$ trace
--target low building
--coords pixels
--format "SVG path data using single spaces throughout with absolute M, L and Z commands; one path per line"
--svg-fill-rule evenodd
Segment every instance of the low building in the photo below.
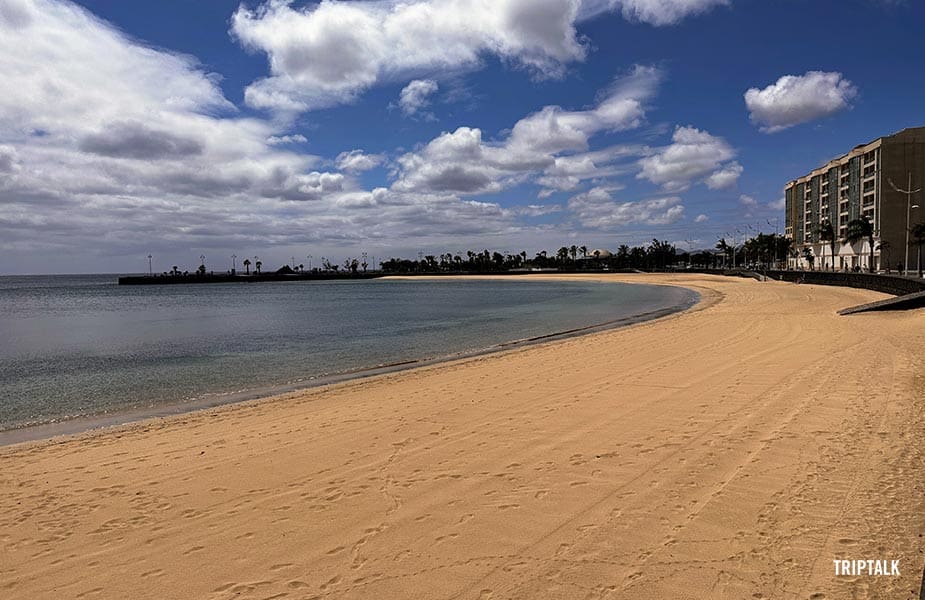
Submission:
M 874 238 L 873 258 L 875 270 L 896 270 L 905 257 L 907 226 L 925 220 L 925 190 L 912 196 L 911 203 L 907 202 L 907 195 L 893 188 L 908 189 L 910 175 L 912 189 L 922 188 L 925 183 L 925 126 L 907 129 L 857 146 L 846 154 L 788 183 L 785 189 L 785 233 L 793 242 L 793 254 L 789 261 L 790 268 L 833 268 L 837 270 L 869 269 L 871 253 L 870 243 L 867 239 L 851 244 L 845 242 L 849 221 L 867 217 L 873 226 Z M 837 238 L 833 258 L 829 242 L 821 240 L 820 225 L 831 222 Z M 907 224 L 907 208 L 909 204 L 920 204 L 922 208 L 912 209 Z

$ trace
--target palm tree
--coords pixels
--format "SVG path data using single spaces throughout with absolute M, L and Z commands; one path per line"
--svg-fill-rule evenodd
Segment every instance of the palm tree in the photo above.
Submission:
M 810 247 L 804 247 L 802 253 L 803 259 L 809 263 L 811 272 L 814 269 L 815 257 Z
M 917 246 L 917 267 L 918 277 L 922 279 L 923 272 L 922 259 L 922 248 L 925 243 L 925 223 L 920 222 L 912 226 L 910 233 L 911 239 L 910 244 Z
M 753 263 L 759 263 L 760 243 L 760 239 L 754 238 L 750 238 L 743 243 L 743 250 L 745 254 L 745 261 L 749 266 L 748 258 L 751 253 L 754 256 Z
M 864 239 L 868 240 L 870 254 L 869 269 L 870 273 L 874 271 L 874 244 L 873 235 L 874 231 L 873 226 L 867 217 L 852 220 L 848 223 L 844 243 L 852 245 Z
M 837 237 L 834 229 L 830 221 L 826 220 L 820 224 L 817 230 L 820 241 L 828 241 L 831 251 L 831 265 L 832 271 L 835 271 L 835 246 Z
M 786 262 L 786 257 L 790 255 L 792 250 L 793 240 L 785 236 L 780 236 L 775 234 L 775 262 L 781 256 L 785 257 Z M 777 268 L 781 268 L 779 264 Z
M 560 264 L 561 265 L 565 263 L 568 257 L 569 253 L 569 249 L 566 247 L 560 247 L 557 252 L 557 258 Z
M 244 267 L 245 265 L 246 270 L 246 274 L 249 275 L 249 268 L 251 264 L 251 262 L 249 259 L 245 259 L 243 262 Z
M 263 263 L 259 260 L 258 259 L 255 263 L 255 273 L 259 274 L 261 270 L 262 264 Z
M 618 264 L 620 268 L 625 268 L 628 264 L 629 260 L 630 250 L 629 246 L 625 244 L 621 244 L 618 248 L 617 256 Z
M 583 258 L 587 258 L 588 250 L 587 246 L 581 245 L 578 249 L 578 251 L 582 253 Z
M 725 239 L 726 238 L 720 238 L 715 247 L 723 253 L 723 260 L 724 268 L 726 261 L 726 257 L 732 249 L 731 247 Z

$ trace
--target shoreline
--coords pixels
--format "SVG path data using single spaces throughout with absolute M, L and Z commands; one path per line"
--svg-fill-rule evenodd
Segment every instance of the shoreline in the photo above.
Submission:
M 666 283 L 703 290 L 695 308 L 635 325 L 300 392 L 65 438 L 0 448 L 0 528 L 7 551 L 0 589 L 13 598 L 97 597 L 284 598 L 668 598 L 672 597 L 761 598 L 917 597 L 925 558 L 925 357 L 920 353 L 925 311 L 837 316 L 837 309 L 883 297 L 870 291 L 720 277 L 639 275 L 614 279 Z M 901 576 L 843 578 L 832 573 L 832 560 L 897 559 Z
M 70 436 L 135 424 L 151 419 L 164 419 L 194 412 L 247 402 L 269 400 L 285 394 L 296 393 L 346 382 L 351 382 L 412 369 L 483 356 L 512 349 L 610 330 L 658 319 L 695 308 L 702 300 L 699 293 L 688 289 L 694 295 L 683 303 L 671 307 L 542 335 L 499 342 L 490 346 L 443 355 L 369 366 L 304 378 L 297 381 L 265 387 L 222 393 L 208 393 L 188 401 L 165 403 L 143 407 L 131 407 L 117 411 L 79 416 L 32 424 L 26 424 L 0 430 L 0 448 L 23 443 L 40 442 L 63 436 Z M 497 276 L 448 275 L 439 277 L 413 276 L 388 276 L 381 279 L 410 280 L 431 279 L 438 282 L 459 279 L 475 279 L 495 280 Z M 567 280 L 608 282 L 596 274 L 546 277 L 537 273 L 535 280 Z

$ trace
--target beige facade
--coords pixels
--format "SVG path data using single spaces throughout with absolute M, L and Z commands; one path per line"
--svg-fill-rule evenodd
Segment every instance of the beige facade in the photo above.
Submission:
M 789 259 L 788 264 L 791 268 L 810 268 L 810 262 L 804 257 L 807 250 L 812 253 L 815 268 L 831 269 L 833 265 L 836 270 L 869 269 L 871 249 L 867 239 L 850 245 L 845 242 L 848 222 L 865 216 L 872 222 L 874 231 L 874 247 L 873 258 L 875 270 L 894 270 L 904 260 L 907 212 L 907 196 L 894 190 L 888 181 L 905 190 L 911 173 L 913 190 L 925 184 L 925 127 L 912 128 L 859 145 L 846 154 L 788 183 L 785 189 L 785 235 L 792 239 L 796 256 Z M 921 204 L 920 208 L 911 211 L 911 224 L 925 221 L 925 191 L 912 196 L 912 204 Z M 820 239 L 819 226 L 827 221 L 831 222 L 836 234 L 834 261 L 829 243 Z

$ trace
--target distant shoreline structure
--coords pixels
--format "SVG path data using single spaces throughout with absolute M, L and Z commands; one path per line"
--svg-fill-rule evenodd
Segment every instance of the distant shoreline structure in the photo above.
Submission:
M 119 285 L 165 285 L 188 284 L 279 282 L 306 281 L 351 280 L 367 280 L 393 276 L 406 277 L 449 277 L 470 276 L 475 278 L 487 276 L 507 276 L 551 274 L 627 273 L 642 272 L 634 269 L 611 270 L 606 268 L 581 270 L 575 269 L 536 268 L 491 272 L 478 272 L 458 271 L 444 272 L 440 271 L 430 272 L 426 271 L 413 273 L 381 271 L 358 272 L 316 271 L 309 273 L 265 273 L 245 275 L 224 273 L 220 274 L 207 274 L 191 273 L 175 275 L 142 275 L 120 276 L 118 280 Z
M 119 285 L 165 285 L 188 284 L 229 283 L 244 283 L 267 282 L 333 280 L 358 279 L 372 279 L 384 276 L 381 272 L 352 273 L 316 271 L 309 273 L 257 273 L 246 275 L 225 273 L 217 274 L 208 273 L 204 274 L 196 273 L 173 275 L 143 275 L 121 276 L 117 279 Z

